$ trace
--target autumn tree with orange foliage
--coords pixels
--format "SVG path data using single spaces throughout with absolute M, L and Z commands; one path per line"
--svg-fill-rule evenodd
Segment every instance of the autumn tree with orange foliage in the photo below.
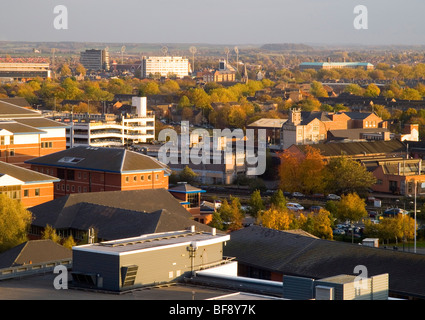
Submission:
M 301 157 L 290 151 L 288 149 L 280 154 L 280 161 L 281 163 L 279 168 L 280 184 L 280 188 L 285 191 L 292 192 L 298 191 L 307 194 L 319 193 L 324 191 L 323 176 L 325 165 L 324 160 L 319 150 L 311 146 L 306 146 L 305 152 L 305 156 Z

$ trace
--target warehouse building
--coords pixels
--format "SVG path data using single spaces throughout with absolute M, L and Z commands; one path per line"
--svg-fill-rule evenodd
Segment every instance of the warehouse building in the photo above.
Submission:
M 110 291 L 124 291 L 136 288 L 174 282 L 180 280 L 184 277 L 193 275 L 195 271 L 221 265 L 227 262 L 223 257 L 223 244 L 230 239 L 229 235 L 216 233 L 214 228 L 211 232 L 197 232 L 193 226 L 189 230 L 185 230 L 142 235 L 138 237 L 116 240 L 73 247 L 73 265 L 72 274 L 74 286 Z

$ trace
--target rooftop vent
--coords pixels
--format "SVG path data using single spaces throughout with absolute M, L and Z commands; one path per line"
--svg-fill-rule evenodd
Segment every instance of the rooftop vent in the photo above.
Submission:
M 72 157 L 65 157 L 58 160 L 58 162 L 67 163 L 78 163 L 83 160 L 84 160 L 84 158 Z

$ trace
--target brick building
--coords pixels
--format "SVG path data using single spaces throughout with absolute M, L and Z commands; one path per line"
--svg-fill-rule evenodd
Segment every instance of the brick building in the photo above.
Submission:
M 4 194 L 11 198 L 22 202 L 23 206 L 27 208 L 31 207 L 53 200 L 54 183 L 59 181 L 57 178 L 14 165 L 3 162 L 0 161 L 0 194 Z
M 386 127 L 386 122 L 373 113 L 367 112 L 347 112 L 331 113 L 318 111 L 306 112 L 296 109 L 291 109 L 289 113 L 289 118 L 282 126 L 280 136 L 281 149 L 286 149 L 295 144 L 313 144 L 327 141 L 330 132 L 334 136 L 339 136 L 354 129 L 364 131 L 369 135 L 388 131 Z M 384 138 L 389 136 L 388 135 L 379 135 Z M 362 137 L 360 131 L 357 136 Z
M 123 149 L 113 148 L 87 147 L 81 146 L 72 148 L 52 154 L 26 161 L 30 165 L 32 170 L 51 175 L 60 179 L 60 181 L 55 183 L 55 198 L 73 193 L 78 193 L 108 191 L 150 189 L 168 188 L 168 177 L 170 172 L 165 165 L 153 158 L 136 152 Z
M 61 124 L 43 117 L 39 112 L 30 108 L 19 106 L 13 103 L 15 99 L 5 99 L 0 101 L 0 161 L 15 164 L 20 166 L 27 167 L 25 161 L 33 158 L 43 156 L 55 152 L 66 149 L 66 137 L 65 135 L 66 125 Z

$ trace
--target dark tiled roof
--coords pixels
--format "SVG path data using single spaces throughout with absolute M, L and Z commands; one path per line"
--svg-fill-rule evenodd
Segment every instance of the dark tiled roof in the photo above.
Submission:
M 7 102 L 13 104 L 17 106 L 23 107 L 30 108 L 31 106 L 25 98 L 19 97 L 14 97 L 12 98 L 1 98 L 0 101 Z
M 322 156 L 329 157 L 335 156 L 339 156 L 343 154 L 349 156 L 367 154 L 367 155 L 382 154 L 394 154 L 405 153 L 406 147 L 402 141 L 396 140 L 380 140 L 376 141 L 352 142 L 341 142 L 321 143 L 312 145 L 308 145 L 315 148 L 321 151 Z M 307 145 L 293 145 L 296 147 L 302 152 L 305 152 Z
M 32 264 L 41 263 L 57 260 L 72 258 L 72 251 L 50 240 L 31 240 L 21 244 L 0 254 L 0 268 L 7 268 L 32 263 Z
M 4 100 L 0 100 L 0 114 L 2 118 L 26 117 L 42 116 L 39 112 L 22 107 L 19 106 L 14 104 L 13 100 L 9 100 L 3 99 Z
M 170 192 L 189 193 L 194 193 L 205 192 L 205 190 L 200 189 L 193 186 L 189 184 L 185 183 L 181 183 L 176 186 L 168 189 Z
M 161 170 L 168 170 L 166 166 L 153 158 L 136 152 L 118 148 L 109 148 L 78 146 L 37 158 L 26 161 L 26 163 L 43 165 L 61 167 L 112 172 L 120 173 L 128 171 Z M 71 159 L 75 157 L 76 161 L 68 162 L 63 160 L 66 158 Z
M 368 271 L 368 276 L 372 276 L 385 273 L 389 273 L 389 286 L 390 292 L 425 298 L 425 255 L 380 248 L 375 248 L 343 242 L 324 240 L 287 232 L 274 230 L 257 226 L 253 226 L 232 232 L 230 236 L 230 240 L 224 248 L 224 255 L 234 257 L 240 262 L 251 266 L 284 274 L 319 279 L 341 274 L 353 274 L 356 265 L 365 265 Z
M 18 166 L 0 161 L 0 174 L 6 174 L 22 181 L 26 182 L 34 182 L 49 181 L 53 182 L 55 181 L 59 181 L 57 178 L 44 174 L 28 169 Z
M 363 120 L 367 118 L 368 117 L 374 113 L 366 112 L 343 112 L 347 115 L 352 119 L 357 120 Z
M 315 119 L 318 119 L 323 122 L 332 121 L 329 117 L 328 117 L 326 112 L 318 111 L 306 112 L 308 111 L 302 111 L 301 114 L 302 119 L 301 124 L 302 125 L 306 125 L 308 124 Z
M 181 230 L 196 225 L 199 230 L 210 231 L 210 227 L 193 221 L 191 214 L 181 205 L 177 199 L 164 189 L 155 189 L 151 190 L 139 190 L 85 193 L 67 195 L 28 209 L 32 212 L 34 220 L 31 225 L 44 227 L 48 224 L 57 229 L 70 229 L 87 230 L 91 226 L 98 229 L 99 237 L 106 239 L 114 239 L 130 237 L 148 233 Z
M 49 128 L 57 128 L 55 127 L 61 128 L 65 128 L 68 126 L 67 125 L 60 123 L 56 121 L 45 118 L 37 117 L 39 118 L 19 118 L 15 119 L 16 122 L 33 127 L 40 129 Z

